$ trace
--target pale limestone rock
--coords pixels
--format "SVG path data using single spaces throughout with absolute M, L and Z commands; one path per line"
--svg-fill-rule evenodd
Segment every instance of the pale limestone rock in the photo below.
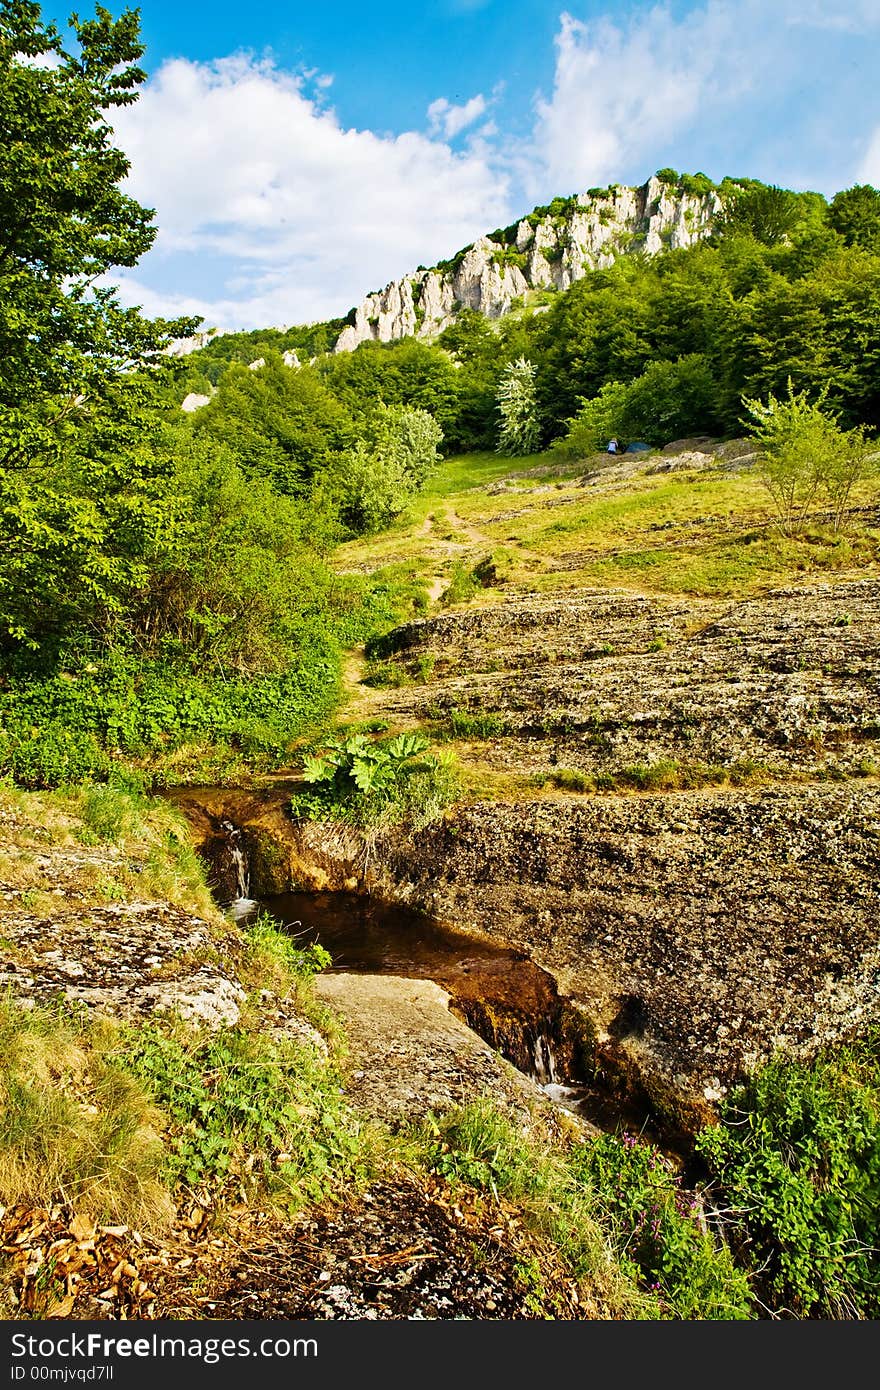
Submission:
M 211 395 L 207 395 L 191 392 L 183 400 L 181 404 L 181 410 L 186 413 L 192 413 L 202 408 L 206 405 L 210 403 Z
M 255 372 L 265 366 L 265 358 L 261 357 L 248 364 L 248 369 Z
M 527 219 L 522 219 L 517 226 L 516 241 L 515 240 L 516 249 L 521 252 L 534 240 L 535 230 Z
M 286 367 L 293 369 L 297 369 L 301 367 L 301 362 L 295 349 L 286 350 L 282 355 L 282 361 Z
M 615 186 L 600 195 L 579 194 L 575 210 L 562 216 L 546 215 L 535 224 L 523 217 L 516 226 L 514 250 L 526 258 L 525 269 L 503 262 L 503 248 L 487 237 L 477 238 L 453 268 L 418 271 L 366 297 L 336 342 L 335 352 L 350 351 L 365 341 L 391 342 L 412 334 L 432 338 L 449 326 L 459 308 L 469 307 L 494 319 L 509 312 L 515 299 L 531 290 L 553 288 L 564 290 L 593 270 L 610 267 L 621 254 L 657 254 L 663 250 L 689 246 L 709 234 L 722 202 L 715 192 L 705 196 L 681 195 L 654 176 L 642 187 Z
M 212 329 L 204 332 L 198 332 L 190 337 L 178 339 L 171 342 L 164 351 L 167 355 L 178 358 L 182 358 L 202 348 L 215 337 L 220 335 L 219 330 Z

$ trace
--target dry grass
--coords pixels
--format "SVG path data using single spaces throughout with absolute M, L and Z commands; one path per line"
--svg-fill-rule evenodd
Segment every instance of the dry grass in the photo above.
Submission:
M 170 1196 L 158 1177 L 164 1151 L 158 1128 L 161 1119 L 141 1088 L 107 1058 L 114 1036 L 109 1024 L 79 1022 L 72 1016 L 46 1009 L 26 1010 L 8 998 L 0 1000 L 0 1201 L 6 1206 L 21 1204 L 44 1205 L 48 1198 L 64 1201 L 94 1220 L 119 1222 L 150 1230 L 165 1226 L 173 1215 Z
M 72 899 L 87 906 L 119 901 L 161 899 L 219 925 L 223 920 L 205 884 L 203 872 L 191 845 L 187 823 L 176 809 L 162 800 L 149 800 L 111 786 L 86 784 L 75 792 L 25 792 L 3 787 L 0 791 L 0 914 L 24 910 L 48 917 L 69 907 Z

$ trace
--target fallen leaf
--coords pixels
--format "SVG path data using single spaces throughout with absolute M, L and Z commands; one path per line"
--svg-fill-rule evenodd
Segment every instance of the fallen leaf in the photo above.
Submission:
M 54 1304 L 49 1308 L 46 1314 L 46 1319 L 59 1318 L 65 1318 L 69 1317 L 74 1305 L 75 1296 L 70 1294 L 65 1297 Z
M 76 1242 L 91 1241 L 95 1235 L 95 1225 L 82 1215 L 76 1214 L 69 1225 L 69 1230 L 71 1235 Z

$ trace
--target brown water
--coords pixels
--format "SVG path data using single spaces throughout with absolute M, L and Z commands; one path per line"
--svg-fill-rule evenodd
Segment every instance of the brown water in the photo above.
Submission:
M 517 1068 L 533 1078 L 555 1101 L 604 1129 L 651 1129 L 648 1113 L 623 1105 L 600 1084 L 590 1081 L 553 978 L 523 953 L 457 932 L 412 909 L 356 894 L 292 892 L 233 904 L 231 910 L 239 922 L 251 920 L 260 912 L 268 914 L 301 945 L 320 944 L 332 955 L 331 972 L 375 973 L 433 980 L 450 994 L 450 1009 Z
M 433 980 L 449 992 L 451 1008 L 503 1054 L 542 1083 L 565 1080 L 559 1073 L 571 1069 L 558 1055 L 565 1048 L 559 1035 L 561 1003 L 552 977 L 533 963 L 526 954 L 454 932 L 420 913 L 370 897 L 344 893 L 287 893 L 232 907 L 237 920 L 249 921 L 260 911 L 268 914 L 303 946 L 317 942 L 332 955 L 332 972 L 388 974 Z

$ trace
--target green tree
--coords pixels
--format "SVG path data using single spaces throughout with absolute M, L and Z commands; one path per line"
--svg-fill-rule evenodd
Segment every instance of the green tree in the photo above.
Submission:
M 324 359 L 318 365 L 322 380 L 354 417 L 370 417 L 378 402 L 390 406 L 405 406 L 425 411 L 435 418 L 446 436 L 457 414 L 460 385 L 458 373 L 449 353 L 440 348 L 411 337 L 395 343 L 362 343 L 355 352 L 335 354 Z
M 816 498 L 824 498 L 830 506 L 835 530 L 840 528 L 854 485 L 873 471 L 875 456 L 868 444 L 863 429 L 843 430 L 826 407 L 826 391 L 813 402 L 806 391 L 796 392 L 789 378 L 786 398 L 780 400 L 771 393 L 766 401 L 744 399 L 751 435 L 759 444 L 759 463 L 761 478 L 775 505 L 779 525 L 784 534 L 792 535 L 802 523 Z
M 835 195 L 829 207 L 827 217 L 832 228 L 840 234 L 848 245 L 856 245 L 876 253 L 880 253 L 880 192 L 872 186 L 867 184 L 854 186 Z
M 540 445 L 540 429 L 535 382 L 536 370 L 535 365 L 521 356 L 508 366 L 502 375 L 496 393 L 497 410 L 500 418 L 497 447 L 499 453 L 519 456 L 534 453 Z
M 639 377 L 628 383 L 614 382 L 606 384 L 593 399 L 584 401 L 578 415 L 570 422 L 567 435 L 554 446 L 567 457 L 583 456 L 603 447 L 612 436 L 643 440 L 657 445 L 689 434 L 714 433 L 720 429 L 716 384 L 709 364 L 701 354 L 691 354 L 674 362 L 658 361 L 651 364 Z
M 154 241 L 153 214 L 120 189 L 130 164 L 114 145 L 106 111 L 133 102 L 145 74 L 136 64 L 142 53 L 136 11 L 127 11 L 116 21 L 99 5 L 94 21 L 70 19 L 79 52 L 67 52 L 54 26 L 41 22 L 39 5 L 28 0 L 0 0 L 0 263 L 0 467 L 22 467 L 59 449 L 81 416 L 83 406 L 99 403 L 106 384 L 121 371 L 148 361 L 156 363 L 171 336 L 194 326 L 194 321 L 149 323 L 133 310 L 122 309 L 115 290 L 97 281 L 114 268 L 133 266 Z
M 264 366 L 256 370 L 237 363 L 228 369 L 212 401 L 193 417 L 193 429 L 197 437 L 208 437 L 233 449 L 245 470 L 271 481 L 278 492 L 293 496 L 302 494 L 313 477 L 334 464 L 354 442 L 358 434 L 347 408 L 332 394 L 314 368 L 286 368 L 277 352 L 267 351 Z
M 194 328 L 194 320 L 149 323 L 136 311 L 123 308 L 103 277 L 116 267 L 133 265 L 153 241 L 152 213 L 120 190 L 129 162 L 113 144 L 107 111 L 134 101 L 142 79 L 137 13 L 128 10 L 116 21 L 99 5 L 94 20 L 71 19 L 76 51 L 68 52 L 54 26 L 41 21 L 39 6 L 29 0 L 0 0 L 0 409 L 0 632 L 31 647 L 56 637 L 73 622 L 100 626 L 124 605 L 125 595 L 142 581 L 146 559 L 173 521 L 163 501 L 163 458 L 147 447 L 148 417 L 159 377 L 175 368 L 162 351 L 172 337 Z
M 724 199 L 724 210 L 718 221 L 718 230 L 723 233 L 746 232 L 765 245 L 772 246 L 789 239 L 798 226 L 806 220 L 820 218 L 825 205 L 821 195 L 807 194 L 800 195 L 774 185 L 767 185 L 750 181 L 744 186 L 733 186 Z
M 388 524 L 404 510 L 410 497 L 419 491 L 440 461 L 439 447 L 443 436 L 439 425 L 428 412 L 403 406 L 380 406 L 370 422 L 366 434 L 352 449 L 331 480 L 331 488 L 341 494 L 341 511 L 344 522 L 356 533 L 375 531 Z

